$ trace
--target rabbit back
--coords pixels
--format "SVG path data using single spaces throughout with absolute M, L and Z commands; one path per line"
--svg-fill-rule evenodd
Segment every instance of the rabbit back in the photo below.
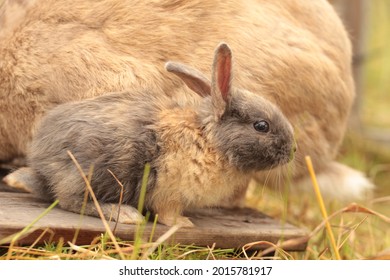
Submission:
M 113 93 L 94 99 L 60 105 L 48 113 L 43 120 L 33 140 L 27 162 L 41 179 L 46 192 L 54 195 L 65 194 L 82 197 L 85 190 L 85 183 L 76 166 L 67 153 L 70 150 L 86 175 L 93 170 L 91 184 L 98 199 L 103 202 L 118 203 L 121 190 L 117 180 L 108 172 L 108 168 L 124 186 L 123 202 L 134 206 L 138 204 L 138 199 L 144 167 L 147 162 L 152 162 L 158 155 L 158 148 L 154 131 L 146 127 L 156 121 L 158 107 L 150 105 L 154 102 L 142 102 L 147 95 L 147 100 L 152 101 L 148 93 L 131 94 L 123 92 L 119 93 Z M 152 167 L 149 186 L 153 186 L 154 182 L 155 171 Z

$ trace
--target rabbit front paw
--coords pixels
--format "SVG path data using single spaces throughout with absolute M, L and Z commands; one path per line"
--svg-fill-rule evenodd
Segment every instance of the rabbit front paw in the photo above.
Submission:
M 159 214 L 158 219 L 159 223 L 169 226 L 173 226 L 176 225 L 180 227 L 194 227 L 194 225 L 190 220 L 189 218 L 182 216 L 176 215 L 172 214 L 174 215 L 162 214 L 164 215 Z

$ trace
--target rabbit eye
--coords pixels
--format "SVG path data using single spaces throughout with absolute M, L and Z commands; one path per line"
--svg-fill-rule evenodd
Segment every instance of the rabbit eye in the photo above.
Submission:
M 259 121 L 257 121 L 254 123 L 254 127 L 256 131 L 260 132 L 264 132 L 265 133 L 269 131 L 269 126 L 268 122 L 267 122 L 263 120 Z

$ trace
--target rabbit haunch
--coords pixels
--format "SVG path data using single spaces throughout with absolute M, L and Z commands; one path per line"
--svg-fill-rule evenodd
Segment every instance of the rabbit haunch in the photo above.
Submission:
M 170 62 L 166 66 L 167 70 L 176 74 L 193 90 L 200 96 L 198 100 L 180 105 L 167 96 L 156 94 L 150 91 L 113 93 L 92 99 L 60 105 L 49 112 L 43 119 L 33 139 L 28 158 L 30 168 L 23 168 L 5 177 L 7 184 L 24 183 L 26 188 L 44 198 L 59 199 L 60 207 L 73 212 L 81 212 L 85 189 L 83 180 L 66 151 L 70 150 L 86 174 L 93 165 L 91 184 L 97 198 L 102 204 L 103 212 L 108 219 L 112 214 L 111 206 L 119 202 L 121 190 L 115 179 L 108 170 L 112 172 L 124 186 L 123 202 L 119 222 L 138 222 L 142 215 L 134 208 L 138 202 L 144 165 L 150 162 L 151 172 L 146 191 L 145 208 L 158 215 L 159 222 L 169 225 L 177 223 L 183 226 L 191 226 L 189 219 L 180 215 L 184 210 L 191 208 L 226 205 L 245 189 L 252 174 L 256 171 L 267 169 L 286 163 L 291 159 L 295 150 L 292 127 L 280 110 L 265 99 L 250 92 L 231 87 L 232 59 L 230 48 L 225 44 L 220 44 L 215 52 L 211 83 L 200 72 L 182 64 Z M 97 211 L 92 202 L 88 202 L 85 210 L 86 214 L 97 216 Z M 258 129 L 253 125 L 260 121 L 265 123 Z
M 354 94 L 353 82 L 351 72 L 351 46 L 346 32 L 335 12 L 326 0 L 289 0 L 261 1 L 199 0 L 177 1 L 163 0 L 147 1 L 105 0 L 101 1 L 83 0 L 42 0 L 18 1 L 6 0 L 0 15 L 0 162 L 26 155 L 27 147 L 42 116 L 50 109 L 59 104 L 99 96 L 109 92 L 126 90 L 139 91 L 140 87 L 146 86 L 156 92 L 169 95 L 184 103 L 194 96 L 182 84 L 164 72 L 161 65 L 168 59 L 180 61 L 193 66 L 205 73 L 210 73 L 208 63 L 213 49 L 218 42 L 225 41 L 235 50 L 235 85 L 262 96 L 280 107 L 294 128 L 299 149 L 296 154 L 296 164 L 291 168 L 292 184 L 294 188 L 306 182 L 309 177 L 303 160 L 306 155 L 311 156 L 322 191 L 335 197 L 351 199 L 360 198 L 373 186 L 361 173 L 335 161 L 340 144 L 343 138 Z M 278 187 L 280 171 L 256 173 L 256 179 Z M 17 3 L 26 5 L 25 10 L 15 13 Z

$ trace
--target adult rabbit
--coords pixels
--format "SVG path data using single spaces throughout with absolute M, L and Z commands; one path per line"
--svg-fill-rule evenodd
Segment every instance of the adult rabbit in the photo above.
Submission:
M 28 3 L 24 16 L 0 36 L 0 160 L 6 161 L 26 154 L 26 148 L 39 121 L 46 111 L 59 104 L 99 96 L 108 92 L 126 90 L 132 91 L 145 86 L 184 102 L 194 96 L 181 82 L 166 74 L 162 66 L 169 59 L 181 61 L 211 75 L 208 63 L 212 58 L 212 51 L 219 41 L 226 41 L 235 52 L 235 84 L 263 97 L 280 107 L 295 129 L 298 146 L 295 163 L 290 170 L 294 185 L 305 185 L 308 177 L 304 161 L 305 154 L 311 156 L 323 193 L 350 199 L 361 198 L 373 186 L 361 173 L 335 161 L 345 130 L 354 94 L 354 87 L 351 72 L 351 48 L 348 36 L 340 20 L 328 2 L 324 0 L 278 0 L 274 1 L 254 0 L 243 1 L 221 0 L 200 0 L 176 1 L 166 0 L 144 1 L 116 0 L 36 0 Z M 280 172 L 276 171 L 257 174 L 257 180 L 277 185 Z

